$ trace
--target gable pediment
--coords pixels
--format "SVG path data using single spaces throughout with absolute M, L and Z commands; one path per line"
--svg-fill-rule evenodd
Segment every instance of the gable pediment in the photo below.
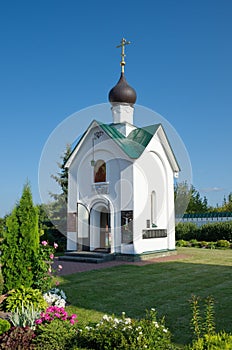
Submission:
M 123 135 L 115 126 L 115 124 L 104 124 L 97 121 L 93 120 L 74 148 L 70 156 L 65 165 L 65 167 L 69 168 L 80 149 L 83 144 L 87 141 L 88 137 L 94 128 L 99 128 L 94 134 L 96 138 L 102 131 L 107 135 L 109 139 L 113 141 L 130 159 L 135 160 L 139 158 L 150 143 L 153 138 L 156 134 L 159 138 L 166 155 L 172 168 L 176 172 L 181 171 L 177 162 L 174 154 L 167 137 L 161 124 L 156 124 L 140 128 L 135 128 L 130 132 L 128 136 Z

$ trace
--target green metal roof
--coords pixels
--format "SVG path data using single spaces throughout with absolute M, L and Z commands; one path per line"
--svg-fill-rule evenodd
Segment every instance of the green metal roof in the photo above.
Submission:
M 75 158 L 75 153 L 78 149 L 78 147 L 84 140 L 88 133 L 92 127 L 99 126 L 131 159 L 135 159 L 139 158 L 161 125 L 160 123 L 140 128 L 136 128 L 131 131 L 127 137 L 122 134 L 116 127 L 126 125 L 123 123 L 113 124 L 105 124 L 100 122 L 96 120 L 93 120 L 90 125 L 82 136 L 78 138 L 77 143 L 73 145 L 71 154 L 65 165 L 67 168 L 71 163 L 74 156 Z M 179 167 L 174 154 L 165 133 L 164 134 L 167 140 L 168 145 L 170 148 L 173 155 L 175 161 L 179 171 Z
M 157 130 L 160 124 L 153 125 L 142 128 L 137 128 L 131 131 L 129 135 L 126 137 L 121 133 L 113 126 L 115 124 L 100 124 L 99 122 L 99 126 L 107 133 L 109 137 L 113 139 L 115 142 L 130 158 L 135 159 L 139 158 L 146 147 Z
M 232 217 L 232 212 L 208 212 L 206 213 L 185 213 L 183 216 L 184 219 L 203 218 L 209 218 L 228 217 Z

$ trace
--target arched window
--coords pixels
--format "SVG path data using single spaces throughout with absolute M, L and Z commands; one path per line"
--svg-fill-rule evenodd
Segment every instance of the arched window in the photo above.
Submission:
M 152 227 L 156 227 L 157 225 L 157 210 L 156 195 L 155 191 L 152 191 L 151 194 L 151 221 Z
M 95 183 L 100 182 L 106 182 L 106 163 L 102 160 L 98 160 L 95 162 L 94 169 L 94 181 Z

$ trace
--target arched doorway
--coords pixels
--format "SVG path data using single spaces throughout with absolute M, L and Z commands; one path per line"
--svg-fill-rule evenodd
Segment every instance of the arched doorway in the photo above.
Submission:
M 110 211 L 109 206 L 104 203 L 100 202 L 98 203 L 97 203 L 91 208 L 90 213 L 90 250 L 93 251 L 98 251 L 111 252 L 111 232 L 110 215 Z

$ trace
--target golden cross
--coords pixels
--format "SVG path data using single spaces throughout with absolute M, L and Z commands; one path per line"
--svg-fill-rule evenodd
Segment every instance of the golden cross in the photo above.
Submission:
M 131 44 L 131 42 L 126 40 L 125 38 L 122 38 L 121 43 L 120 45 L 116 46 L 116 48 L 120 48 L 121 46 L 121 63 L 120 61 L 121 68 L 121 72 L 124 73 L 124 67 L 126 63 L 124 58 L 126 57 L 125 52 L 125 45 Z

